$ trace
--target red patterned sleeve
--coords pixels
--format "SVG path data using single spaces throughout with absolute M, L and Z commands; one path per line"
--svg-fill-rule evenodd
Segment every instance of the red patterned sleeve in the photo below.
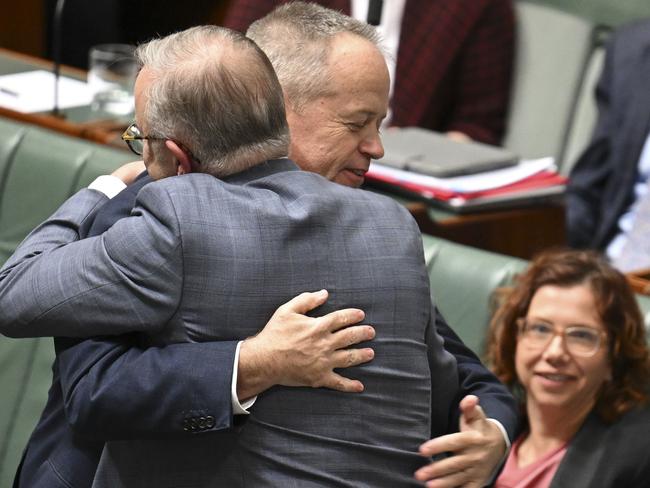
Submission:
M 252 22 L 266 15 L 270 12 L 278 5 L 286 2 L 270 0 L 230 0 L 230 5 L 227 11 L 222 26 L 245 33 Z
M 457 103 L 453 111 L 447 130 L 456 130 L 464 133 L 475 139 L 498 145 L 504 134 L 510 94 L 514 54 L 515 32 L 515 22 L 512 2 L 508 0 L 492 0 L 486 8 L 467 39 L 462 49 L 462 54 L 459 60 Z

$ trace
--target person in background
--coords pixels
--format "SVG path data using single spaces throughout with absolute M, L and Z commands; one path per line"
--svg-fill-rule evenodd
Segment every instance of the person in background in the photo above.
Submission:
M 597 122 L 591 141 L 571 170 L 566 197 L 566 225 L 568 242 L 571 247 L 604 251 L 617 268 L 626 272 L 650 267 L 650 190 L 650 91 L 647 86 L 650 73 L 650 18 L 623 27 L 616 31 L 608 43 L 603 71 L 596 89 L 596 100 L 599 110 Z
M 556 251 L 544 252 L 534 259 L 512 289 L 507 290 L 491 323 L 487 358 L 497 376 L 516 393 L 525 412 L 523 432 L 513 445 L 504 468 L 496 483 L 496 488 L 535 488 L 556 487 L 589 488 L 646 487 L 650 478 L 650 411 L 646 406 L 650 376 L 649 357 L 643 320 L 634 295 L 623 276 L 594 251 Z
M 441 0 L 433 2 L 416 0 L 391 0 L 380 2 L 373 0 L 316 0 L 323 6 L 346 13 L 359 20 L 375 22 L 386 44 L 391 82 L 390 110 L 384 124 L 394 126 L 415 126 L 446 133 L 459 140 L 473 139 L 481 142 L 498 145 L 504 134 L 510 94 L 514 52 L 514 38 L 515 22 L 512 0 Z M 266 15 L 278 5 L 289 0 L 231 0 L 223 25 L 244 32 L 256 20 Z

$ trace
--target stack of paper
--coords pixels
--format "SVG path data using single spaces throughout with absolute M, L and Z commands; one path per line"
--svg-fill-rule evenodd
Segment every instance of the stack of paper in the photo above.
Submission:
M 376 163 L 372 163 L 366 177 L 369 183 L 377 182 L 411 192 L 428 199 L 434 199 L 450 203 L 455 206 L 477 199 L 483 200 L 490 197 L 498 197 L 502 200 L 509 195 L 515 197 L 535 189 L 546 188 L 554 188 L 563 189 L 567 179 L 557 173 L 553 158 L 548 157 L 534 160 L 523 160 L 515 166 L 463 176 L 447 178 L 437 178 L 413 172 L 393 168 Z
M 0 76 L 0 106 L 24 113 L 44 112 L 52 110 L 54 105 L 54 93 L 55 81 L 53 73 L 43 70 L 32 71 Z M 67 77 L 61 76 L 58 83 L 58 106 L 63 109 L 78 106 L 89 105 L 92 100 L 92 93 L 85 82 Z

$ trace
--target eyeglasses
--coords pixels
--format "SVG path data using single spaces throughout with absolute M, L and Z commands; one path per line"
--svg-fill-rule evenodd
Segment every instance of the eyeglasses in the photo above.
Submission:
M 577 326 L 569 327 L 559 330 L 547 323 L 536 321 L 530 321 L 524 318 L 521 318 L 517 320 L 520 336 L 524 339 L 529 347 L 542 349 L 546 347 L 556 335 L 562 336 L 565 347 L 569 353 L 576 356 L 589 357 L 594 355 L 599 349 L 603 341 L 603 335 L 606 340 L 606 332 L 589 327 Z
M 142 156 L 144 147 L 144 140 L 173 140 L 189 157 L 192 161 L 198 165 L 201 164 L 200 162 L 185 145 L 175 140 L 163 137 L 145 136 L 142 134 L 136 123 L 133 123 L 125 130 L 121 137 L 122 139 L 127 145 L 131 151 L 137 155 Z
M 144 144 L 143 140 L 166 140 L 166 138 L 159 137 L 147 136 L 142 135 L 140 130 L 134 122 L 125 130 L 121 137 L 122 139 L 127 145 L 131 151 L 137 155 L 141 156 L 143 154 Z

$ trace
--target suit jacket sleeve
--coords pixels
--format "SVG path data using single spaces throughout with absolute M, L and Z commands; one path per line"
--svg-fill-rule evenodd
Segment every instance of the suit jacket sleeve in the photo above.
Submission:
M 505 429 L 511 442 L 516 438 L 518 422 L 517 407 L 515 400 L 504 385 L 483 365 L 479 359 L 461 340 L 446 322 L 444 318 L 436 307 L 435 311 L 437 331 L 444 340 L 444 348 L 455 357 L 457 364 L 459 385 L 458 396 L 455 402 L 456 407 L 463 397 L 470 394 L 476 395 L 487 417 L 499 421 Z M 450 423 L 452 427 L 459 425 L 459 408 L 453 408 Z
M 177 434 L 190 435 L 232 427 L 233 419 L 230 391 L 237 341 L 228 341 L 186 344 L 171 344 L 161 348 L 157 347 L 141 348 L 136 334 L 126 334 L 117 337 L 88 339 L 80 342 L 68 339 L 55 339 L 66 416 L 71 426 L 85 437 L 107 440 L 119 440 L 137 438 L 169 437 Z M 103 206 L 81 234 L 81 238 L 104 233 L 121 218 L 128 217 L 135 204 L 137 192 L 152 180 L 145 175 Z M 191 423 L 197 419 L 199 423 L 205 418 L 206 429 L 191 429 Z
M 570 174 L 566 197 L 566 217 L 567 239 L 570 246 L 576 248 L 586 248 L 591 247 L 601 218 L 602 197 L 606 184 L 612 173 L 617 168 L 612 167 L 613 161 L 609 156 L 611 147 L 609 137 L 613 132 L 613 126 L 616 122 L 615 107 L 611 103 L 613 74 L 615 59 L 615 37 L 608 46 L 603 70 L 596 87 L 596 100 L 598 108 L 598 118 L 591 141 L 574 166 Z
M 444 348 L 444 341 L 437 330 L 435 310 L 432 305 L 430 315 L 425 334 L 425 342 L 427 346 L 428 360 L 431 378 L 431 409 L 430 413 L 431 433 L 432 438 L 458 431 L 459 426 L 458 422 L 452 423 L 453 418 L 450 413 L 458 408 L 458 404 L 454 402 L 458 395 L 459 383 L 456 358 Z
M 149 184 L 138 196 L 139 203 L 131 217 L 123 219 L 101 236 L 80 240 L 77 233 L 69 230 L 78 227 L 89 214 L 89 208 L 100 202 L 92 190 L 83 190 L 69 200 L 19 247 L 16 257 L 0 273 L 0 333 L 17 337 L 52 336 L 84 337 L 107 334 L 111 335 L 140 330 L 151 331 L 164 326 L 173 316 L 180 302 L 183 275 L 179 225 L 169 197 L 163 189 Z
M 84 437 L 106 440 L 170 437 L 180 435 L 192 435 L 233 427 L 231 388 L 236 341 L 173 344 L 163 347 L 139 348 L 136 336 L 125 335 L 114 338 L 89 339 L 68 348 L 60 347 L 64 341 L 58 341 L 57 354 L 66 415 L 69 424 Z

